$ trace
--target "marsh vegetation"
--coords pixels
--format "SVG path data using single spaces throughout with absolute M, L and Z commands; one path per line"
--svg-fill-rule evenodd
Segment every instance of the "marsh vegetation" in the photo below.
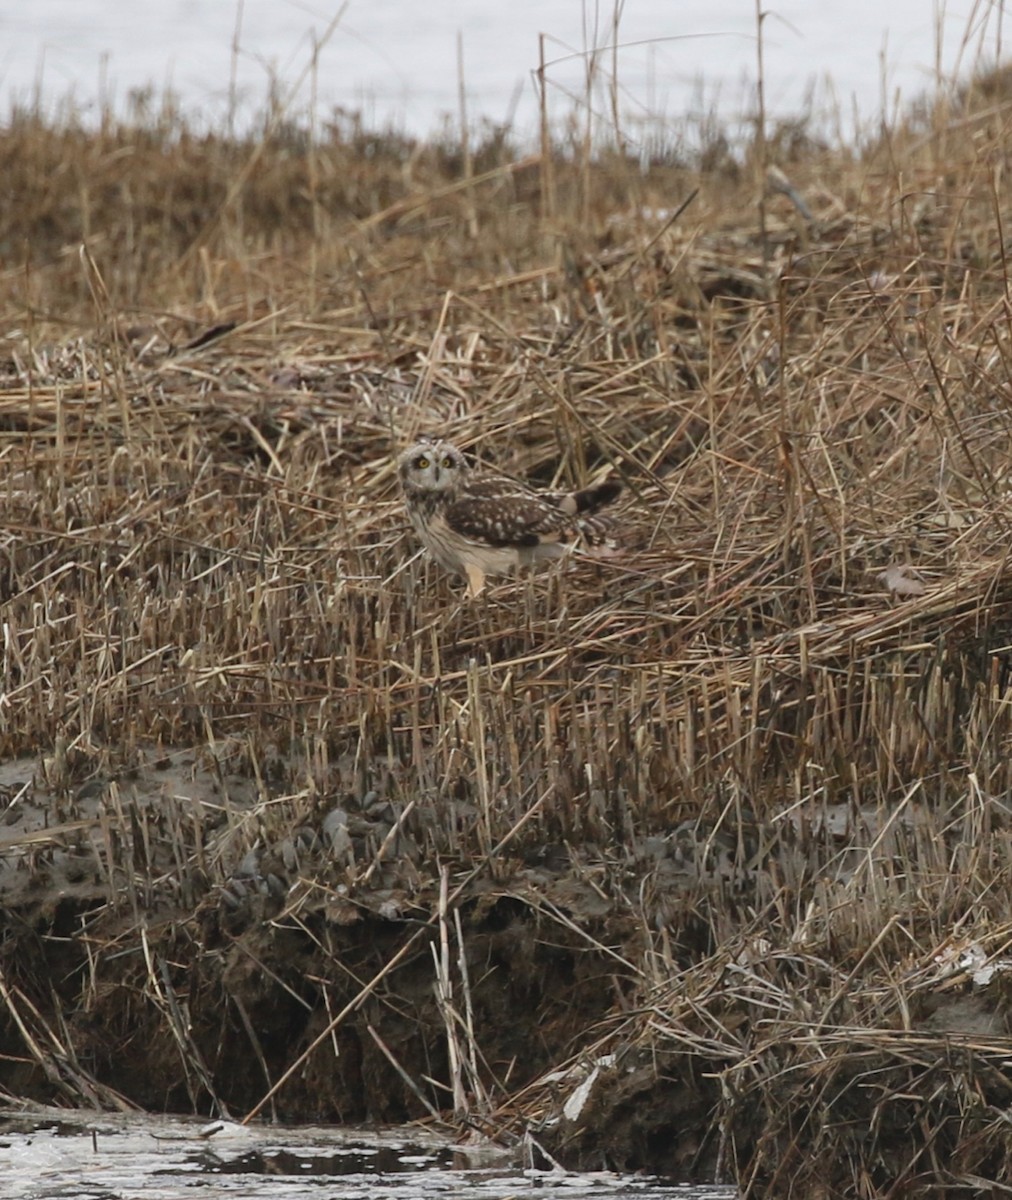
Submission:
M 699 153 L 560 137 L 522 154 L 498 134 L 476 145 L 419 144 L 340 123 L 312 134 L 273 119 L 247 140 L 193 132 L 177 114 L 91 130 L 17 113 L 1 132 L 0 396 L 3 828 L 0 834 L 0 1083 L 9 1098 L 289 1119 L 458 1122 L 506 1143 L 527 1128 L 563 1162 L 735 1181 L 751 1195 L 898 1195 L 1010 1185 L 1008 998 L 1012 968 L 1010 453 L 1012 348 L 1007 255 L 1010 87 L 999 71 L 854 147 L 829 146 L 798 125 L 733 148 L 717 136 Z M 549 486 L 622 478 L 631 550 L 497 582 L 479 602 L 417 552 L 398 498 L 392 458 L 420 432 L 439 432 L 492 466 Z

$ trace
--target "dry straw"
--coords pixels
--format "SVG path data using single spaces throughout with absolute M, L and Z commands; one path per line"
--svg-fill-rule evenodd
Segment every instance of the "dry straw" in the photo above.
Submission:
M 1008 673 L 1010 340 L 1002 183 L 1009 143 L 1008 77 L 998 72 L 944 111 L 888 129 L 857 151 L 831 150 L 791 130 L 765 132 L 764 237 L 757 235 L 753 164 L 714 146 L 705 170 L 671 152 L 648 165 L 625 153 L 542 145 L 540 157 L 512 158 L 502 140 L 416 147 L 345 125 L 305 140 L 278 120 L 257 140 L 196 136 L 176 119 L 86 133 L 21 114 L 5 128 L 3 321 L 0 748 L 13 773 L 4 838 L 5 940 L 0 966 L 9 1092 L 51 1092 L 74 1104 L 161 1103 L 334 1118 L 450 1112 L 502 1137 L 551 1118 L 596 1067 L 587 1100 L 537 1137 L 576 1160 L 737 1178 L 754 1193 L 813 1195 L 814 1181 L 864 1196 L 1009 1178 L 1007 997 L 1012 716 Z M 438 431 L 495 466 L 547 485 L 579 485 L 609 470 L 625 480 L 631 551 L 497 584 L 479 604 L 417 552 L 397 496 L 391 456 L 420 431 Z

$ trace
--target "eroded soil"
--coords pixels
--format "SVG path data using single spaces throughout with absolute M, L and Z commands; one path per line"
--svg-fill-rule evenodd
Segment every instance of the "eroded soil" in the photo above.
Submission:
M 637 952 L 643 936 L 620 893 L 650 878 L 686 882 L 689 865 L 673 844 L 644 845 L 620 872 L 606 858 L 559 844 L 521 853 L 505 848 L 476 871 L 425 856 L 425 813 L 405 814 L 372 789 L 292 829 L 283 826 L 284 803 L 265 799 L 259 782 L 234 772 L 207 750 L 174 751 L 139 749 L 129 771 L 110 766 L 79 782 L 70 763 L 21 760 L 0 770 L 7 808 L 0 838 L 0 896 L 5 910 L 3 1084 L 8 1093 L 41 1101 L 135 1105 L 152 1110 L 242 1116 L 263 1103 L 263 1113 L 289 1121 L 396 1123 L 453 1111 L 453 1073 L 462 1080 L 457 1102 L 479 1126 L 503 1099 L 580 1051 L 591 1029 L 633 1000 L 635 971 L 624 956 Z M 702 1134 L 674 1139 L 671 1128 L 705 1120 L 706 1106 L 696 1081 L 685 1080 L 667 1112 L 656 1106 L 616 1125 L 583 1160 L 595 1166 L 640 1167 L 649 1162 L 699 1178 Z M 633 1100 L 651 1071 L 626 1072 L 622 1093 Z M 579 1076 L 559 1077 L 560 1100 L 572 1091 Z M 463 1066 L 452 1067 L 448 1022 Z M 294 1063 L 294 1072 L 264 1101 Z M 436 994 L 440 977 L 451 995 Z
M 741 1068 L 700 1031 L 698 1044 L 644 1040 L 650 1002 L 642 964 L 664 951 L 657 986 L 668 989 L 672 972 L 715 950 L 721 913 L 752 904 L 770 881 L 818 848 L 841 890 L 857 879 L 863 857 L 854 839 L 888 847 L 890 837 L 918 837 L 920 814 L 913 806 L 899 820 L 825 806 L 818 829 L 787 812 L 739 833 L 737 846 L 689 824 L 618 847 L 551 845 L 517 836 L 474 861 L 457 861 L 445 851 L 447 822 L 473 838 L 481 815 L 462 800 L 413 805 L 387 798 L 383 763 L 373 764 L 366 788 L 360 763 L 347 763 L 350 786 L 321 801 L 279 793 L 267 780 L 250 775 L 226 748 L 167 749 L 135 746 L 128 769 L 107 758 L 62 756 L 8 763 L 0 771 L 6 806 L 0 841 L 0 895 L 4 916 L 0 1081 L 9 1096 L 80 1106 L 349 1124 L 437 1120 L 512 1145 L 530 1129 L 550 1155 L 578 1169 L 643 1170 L 690 1182 L 735 1179 L 727 1122 L 719 1120 L 721 1071 Z M 911 1019 L 929 1035 L 996 1042 L 1008 1035 L 1001 963 L 971 988 L 949 985 L 975 967 L 956 960 L 938 967 L 938 983 L 911 1004 Z M 745 1103 L 735 1108 L 733 1140 L 739 1147 L 760 1144 L 768 1114 Z M 736 987 L 768 951 L 759 939 L 728 964 Z M 726 1040 L 744 1018 L 739 995 L 718 1017 Z M 433 850 L 438 822 L 444 850 Z

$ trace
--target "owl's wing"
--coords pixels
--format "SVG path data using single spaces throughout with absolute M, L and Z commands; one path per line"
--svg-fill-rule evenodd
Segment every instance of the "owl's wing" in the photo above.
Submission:
M 559 541 L 573 532 L 573 522 L 558 505 L 531 493 L 515 492 L 511 494 L 487 495 L 474 494 L 451 503 L 444 512 L 446 522 L 451 529 L 463 537 L 497 547 L 532 547 L 545 543 Z

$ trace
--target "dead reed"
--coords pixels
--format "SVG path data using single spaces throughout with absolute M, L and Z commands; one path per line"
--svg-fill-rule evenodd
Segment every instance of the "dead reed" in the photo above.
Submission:
M 164 1103 L 334 1117 L 451 1112 L 501 1136 L 541 1121 L 545 1145 L 594 1161 L 738 1178 L 751 1194 L 905 1194 L 928 1187 L 1010 1186 L 1007 1108 L 1012 760 L 1009 546 L 1010 333 L 1002 183 L 1009 147 L 1008 77 L 997 73 L 929 123 L 914 119 L 857 151 L 767 133 L 762 238 L 747 151 L 717 167 L 552 151 L 517 160 L 501 142 L 468 148 L 466 170 L 449 147 L 411 146 L 336 127 L 310 147 L 290 129 L 247 144 L 169 125 L 81 132 L 22 115 L 3 131 L 0 442 L 2 464 L 0 746 L 10 781 L 3 852 L 2 1044 L 8 1092 L 53 1090 L 72 1103 Z M 497 585 L 481 604 L 417 555 L 397 500 L 390 456 L 421 430 L 438 430 L 497 466 L 544 483 L 580 483 L 607 466 L 625 480 L 636 551 Z

